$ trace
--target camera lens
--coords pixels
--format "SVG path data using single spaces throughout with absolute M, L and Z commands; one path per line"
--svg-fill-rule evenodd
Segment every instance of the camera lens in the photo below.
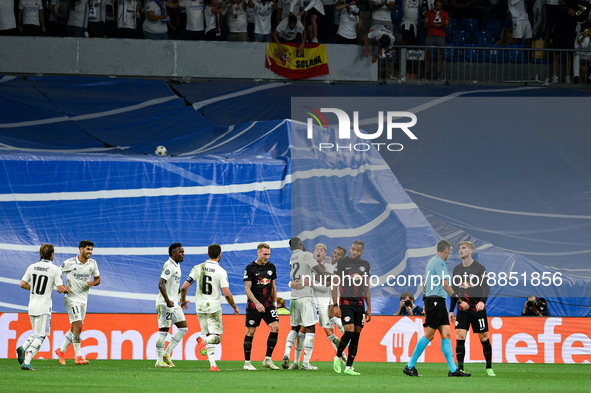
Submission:
M 405 303 L 405 307 L 410 307 L 412 306 L 412 302 L 410 300 L 406 300 Z

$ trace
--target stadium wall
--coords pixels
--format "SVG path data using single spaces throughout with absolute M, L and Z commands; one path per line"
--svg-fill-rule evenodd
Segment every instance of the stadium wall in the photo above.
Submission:
M 589 318 L 580 318 L 489 317 L 489 330 L 493 353 L 493 363 L 591 363 L 591 339 L 587 333 Z M 87 314 L 82 335 L 82 354 L 89 359 L 156 359 L 157 318 L 155 314 Z M 367 323 L 360 340 L 360 348 L 356 361 L 408 362 L 418 340 L 423 334 L 423 317 L 411 317 L 375 316 Z M 15 349 L 32 333 L 28 313 L 2 313 L 0 317 L 0 358 L 16 358 Z M 216 358 L 220 360 L 243 360 L 244 315 L 223 315 L 224 333 L 221 345 L 216 346 Z M 200 336 L 196 314 L 187 314 L 189 332 L 174 352 L 172 358 L 176 360 L 205 360 L 196 347 L 196 338 Z M 56 358 L 54 351 L 60 346 L 69 327 L 67 314 L 53 314 L 51 335 L 42 345 L 38 358 Z M 330 361 L 334 356 L 334 350 L 322 331 L 318 329 L 312 361 Z M 470 333 L 466 341 L 466 362 L 485 362 L 477 335 Z M 263 323 L 255 337 L 251 358 L 258 361 L 264 359 L 268 329 Z M 280 316 L 280 327 L 279 340 L 273 356 L 276 361 L 281 361 L 286 336 L 290 329 L 288 316 Z M 428 346 L 419 362 L 445 362 L 437 337 L 433 344 Z M 67 358 L 73 359 L 73 348 L 67 350 Z M 451 325 L 451 335 L 455 338 L 455 329 Z
M 288 80 L 265 68 L 265 61 L 267 44 L 254 42 L 222 42 L 157 40 L 105 39 L 93 39 L 45 37 L 0 37 L 0 45 L 2 52 L 0 59 L 0 74 L 38 74 L 134 77 L 183 78 L 215 78 L 281 80 Z M 329 69 L 329 74 L 314 78 L 314 80 L 334 81 L 377 82 L 377 64 L 364 57 L 362 45 L 326 45 Z

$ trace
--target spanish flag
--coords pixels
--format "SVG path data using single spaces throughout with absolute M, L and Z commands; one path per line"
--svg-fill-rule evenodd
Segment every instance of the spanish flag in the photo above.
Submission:
M 282 58 L 280 60 L 277 55 L 278 51 L 278 45 L 274 42 L 269 42 L 268 45 L 266 59 L 266 68 L 284 77 L 291 79 L 305 79 L 312 78 L 317 76 L 329 74 L 327 61 L 326 46 L 319 44 L 312 44 L 306 43 L 304 47 L 304 53 L 302 57 L 298 56 L 298 47 L 301 43 L 282 43 L 284 51 Z

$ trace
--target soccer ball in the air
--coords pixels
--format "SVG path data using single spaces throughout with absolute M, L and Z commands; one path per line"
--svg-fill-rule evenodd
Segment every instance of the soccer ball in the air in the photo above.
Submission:
M 158 146 L 155 151 L 155 154 L 158 156 L 166 156 L 167 154 L 167 149 L 163 146 Z

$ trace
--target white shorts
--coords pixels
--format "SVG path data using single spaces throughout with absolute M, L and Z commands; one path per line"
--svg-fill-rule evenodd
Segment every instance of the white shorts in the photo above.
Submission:
M 37 316 L 29 316 L 32 328 L 34 335 L 44 337 L 50 335 L 51 325 L 51 314 L 45 314 Z
M 172 308 L 168 308 L 165 304 L 161 304 L 156 306 L 158 317 L 158 323 L 159 329 L 166 328 L 170 328 L 172 325 L 186 320 L 185 316 L 180 306 L 176 305 Z
M 201 329 L 201 334 L 204 335 L 212 334 L 221 335 L 223 334 L 222 311 L 220 310 L 213 313 L 197 313 L 197 315 Z
M 84 321 L 86 313 L 87 305 L 86 303 L 70 303 L 66 297 L 65 301 L 65 305 L 69 316 L 70 325 L 71 324 L 76 321 Z
M 512 37 L 516 39 L 532 39 L 533 37 L 531 24 L 530 24 L 529 20 L 522 20 L 518 21 L 513 21 L 513 30 Z
M 329 308 L 332 303 L 332 299 L 325 297 L 316 297 L 315 299 L 317 304 L 318 314 L 318 319 L 320 327 L 325 328 L 332 328 L 332 324 L 329 317 Z
M 302 297 L 304 298 L 291 299 L 290 304 L 290 322 L 291 326 L 302 326 L 307 327 L 314 326 L 318 321 L 318 314 L 317 310 L 316 303 L 313 297 Z

